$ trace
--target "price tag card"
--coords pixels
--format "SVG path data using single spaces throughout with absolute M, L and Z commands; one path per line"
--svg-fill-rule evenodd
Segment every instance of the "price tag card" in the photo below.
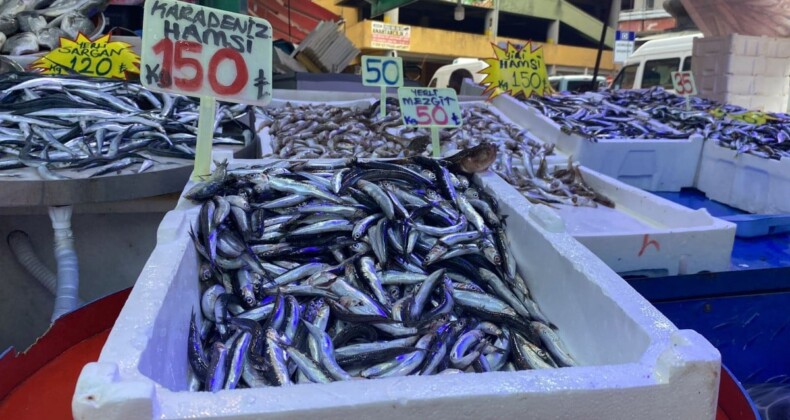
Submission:
M 139 74 L 140 57 L 134 52 L 131 45 L 125 42 L 111 41 L 111 35 L 107 34 L 93 41 L 80 32 L 75 40 L 60 37 L 60 46 L 35 61 L 31 65 L 31 69 L 39 71 L 44 74 L 56 75 L 75 74 L 96 77 L 114 78 L 126 80 L 130 74 Z
M 691 71 L 677 71 L 671 73 L 671 76 L 675 93 L 682 96 L 692 96 L 697 94 L 697 91 L 693 74 Z
M 449 127 L 457 127 L 462 125 L 462 115 L 455 90 L 450 88 L 420 88 L 404 87 L 398 89 L 398 94 L 403 122 L 405 125 L 436 128 Z
M 527 97 L 534 95 L 542 96 L 551 92 L 542 46 L 532 49 L 532 42 L 528 43 L 519 48 L 508 42 L 507 48 L 501 48 L 495 44 L 491 44 L 495 54 L 495 58 L 483 59 L 489 66 L 477 72 L 486 75 L 481 84 L 487 87 L 483 94 L 489 94 L 490 100 L 502 92 L 508 93 L 514 96 L 521 94 Z
M 402 58 L 398 57 L 366 56 L 362 56 L 362 77 L 364 86 L 402 87 L 404 84 Z
M 263 106 L 271 101 L 272 55 L 272 28 L 266 20 L 196 5 L 176 0 L 147 0 L 145 4 L 141 61 L 142 65 L 141 83 L 151 90 L 201 97 L 213 97 L 218 100 Z

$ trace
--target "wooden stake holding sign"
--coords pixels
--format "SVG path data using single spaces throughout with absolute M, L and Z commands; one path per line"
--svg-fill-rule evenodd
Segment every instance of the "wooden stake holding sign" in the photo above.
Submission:
M 431 132 L 433 158 L 439 158 L 441 154 L 439 138 L 439 128 L 458 127 L 462 125 L 462 115 L 455 90 L 450 88 L 437 89 L 433 88 L 412 88 L 406 87 L 398 89 L 398 94 L 403 123 L 410 126 L 429 127 Z
M 685 97 L 686 101 L 686 110 L 691 111 L 690 102 L 690 96 L 697 94 L 696 84 L 693 75 L 692 71 L 677 71 L 671 73 L 672 82 L 675 93 Z
M 380 86 L 381 90 L 381 95 L 380 118 L 386 117 L 386 100 L 388 87 L 401 87 L 404 83 L 402 58 L 398 57 L 368 56 L 362 56 L 362 80 L 364 86 Z
M 262 106 L 267 105 L 271 101 L 272 53 L 272 28 L 266 20 L 173 0 L 149 0 L 145 2 L 141 62 L 141 83 L 150 90 L 199 97 L 200 101 L 196 155 L 192 179 L 197 180 L 210 174 L 210 170 L 216 100 Z

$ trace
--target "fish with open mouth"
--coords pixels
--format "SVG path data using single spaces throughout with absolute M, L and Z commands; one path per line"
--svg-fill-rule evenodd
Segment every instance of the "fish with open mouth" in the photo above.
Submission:
M 95 26 L 91 20 L 84 15 L 78 12 L 69 12 L 63 16 L 60 25 L 60 29 L 67 34 L 68 37 L 75 39 L 79 33 L 88 34 L 92 33 L 95 28 Z
M 36 12 L 22 12 L 16 15 L 16 19 L 18 23 L 20 32 L 28 32 L 35 33 L 47 27 L 47 22 L 45 18 Z
M 23 32 L 10 37 L 4 43 L 1 52 L 15 56 L 23 55 L 38 52 L 39 50 L 39 46 L 37 38 L 35 34 L 28 32 Z
M 67 36 L 66 32 L 59 28 L 44 28 L 36 33 L 36 37 L 38 42 L 40 46 L 49 50 L 54 50 L 60 46 L 60 38 Z

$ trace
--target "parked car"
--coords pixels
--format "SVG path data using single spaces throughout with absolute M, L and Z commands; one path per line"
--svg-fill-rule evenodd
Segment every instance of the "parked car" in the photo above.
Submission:
M 550 84 L 554 91 L 561 92 L 565 91 L 574 92 L 587 89 L 588 88 L 593 77 L 592 75 L 564 75 L 560 76 L 551 76 L 548 78 Z M 598 76 L 598 82 L 594 90 L 599 90 L 597 89 L 608 87 L 607 77 L 603 76 Z
M 435 73 L 429 84 L 429 87 L 443 88 L 448 87 L 455 89 L 457 93 L 460 93 L 460 89 L 464 79 L 468 78 L 473 79 L 475 83 L 480 83 L 486 76 L 477 72 L 487 67 L 487 64 L 481 60 L 473 58 L 457 58 L 450 64 L 440 67 Z

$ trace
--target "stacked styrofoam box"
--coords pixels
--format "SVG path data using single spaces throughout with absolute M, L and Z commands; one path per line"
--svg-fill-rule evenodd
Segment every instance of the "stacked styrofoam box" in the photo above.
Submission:
M 593 208 L 589 207 L 557 206 L 556 212 L 564 219 L 566 231 L 588 248 L 620 275 L 647 275 L 656 276 L 728 271 L 736 230 L 735 224 L 713 217 L 704 209 L 693 210 L 613 179 L 582 166 L 580 170 L 585 183 L 598 193 L 615 202 L 615 208 L 600 206 Z
M 766 214 L 790 213 L 790 159 L 777 160 L 764 158 L 750 154 L 737 155 L 735 150 L 720 146 L 713 141 L 707 141 L 704 147 L 696 182 L 696 188 L 705 193 L 708 198 L 751 213 Z
M 699 96 L 720 102 L 736 105 L 749 109 L 785 113 L 790 95 L 790 39 L 738 35 L 738 33 L 720 37 L 695 38 L 693 50 L 692 70 L 696 79 Z
M 188 324 L 193 308 L 199 307 L 198 257 L 187 231 L 198 215 L 198 207 L 182 201 L 176 209 L 166 215 L 157 233 L 157 244 L 115 324 L 97 362 L 84 366 L 71 404 L 75 419 L 190 418 L 256 419 L 267 418 L 375 419 L 432 418 L 441 420 L 462 418 L 651 419 L 711 419 L 715 418 L 720 370 L 720 353 L 696 332 L 678 329 L 609 268 L 564 231 L 556 216 L 543 206 L 531 206 L 514 189 L 493 174 L 483 174 L 475 180 L 498 199 L 502 213 L 508 217 L 507 231 L 517 264 L 533 296 L 582 366 L 569 368 L 474 374 L 419 376 L 211 392 L 186 392 L 188 380 L 187 343 Z

